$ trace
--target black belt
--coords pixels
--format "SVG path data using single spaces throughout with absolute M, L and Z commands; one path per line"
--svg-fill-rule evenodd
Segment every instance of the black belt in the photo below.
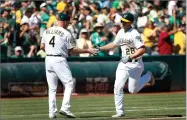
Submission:
M 62 57 L 64 55 L 54 55 L 48 54 L 45 56 L 49 56 L 58 57 Z
M 127 61 L 130 62 L 138 62 L 138 60 L 136 59 L 132 60 L 131 58 L 130 60 Z

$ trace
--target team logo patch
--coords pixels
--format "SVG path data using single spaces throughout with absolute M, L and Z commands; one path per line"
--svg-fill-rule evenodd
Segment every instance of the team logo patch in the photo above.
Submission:
M 143 42 L 141 38 L 141 36 L 136 36 L 135 38 L 141 42 Z

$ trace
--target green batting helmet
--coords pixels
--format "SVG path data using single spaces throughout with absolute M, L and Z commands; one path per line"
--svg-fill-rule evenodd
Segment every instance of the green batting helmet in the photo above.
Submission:
M 131 24 L 134 20 L 134 15 L 132 13 L 126 12 L 128 13 L 123 14 L 121 20 L 123 22 L 131 22 Z

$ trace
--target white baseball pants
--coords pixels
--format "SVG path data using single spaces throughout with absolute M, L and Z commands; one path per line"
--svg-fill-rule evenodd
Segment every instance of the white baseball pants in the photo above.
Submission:
M 69 67 L 65 58 L 59 57 L 57 57 L 47 56 L 45 60 L 46 69 L 46 73 L 48 86 L 49 94 L 48 92 L 49 102 L 49 114 L 53 114 L 57 111 L 56 98 L 56 94 L 58 82 L 58 78 L 62 82 L 65 88 L 64 93 L 64 97 L 62 103 L 61 110 L 66 111 L 68 111 L 70 108 L 70 101 L 72 92 L 74 88 L 74 84 L 71 72 Z
M 114 95 L 116 111 L 117 114 L 124 114 L 124 94 L 123 89 L 128 78 L 128 89 L 130 93 L 136 93 L 140 91 L 144 86 L 147 83 L 151 80 L 151 75 L 149 74 L 145 74 L 145 75 L 141 77 L 141 75 L 144 69 L 144 66 L 142 61 L 138 61 L 140 62 L 128 62 L 125 64 L 122 62 L 119 63 L 116 72 L 116 78 L 114 86 Z

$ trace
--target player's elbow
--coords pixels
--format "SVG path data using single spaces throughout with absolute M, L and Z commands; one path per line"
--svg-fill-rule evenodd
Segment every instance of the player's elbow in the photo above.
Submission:
M 145 46 L 141 46 L 139 49 L 139 51 L 142 55 L 143 54 L 147 51 L 146 50 Z
M 144 48 L 146 47 L 142 48 L 142 53 L 143 55 L 146 51 L 146 48 Z

